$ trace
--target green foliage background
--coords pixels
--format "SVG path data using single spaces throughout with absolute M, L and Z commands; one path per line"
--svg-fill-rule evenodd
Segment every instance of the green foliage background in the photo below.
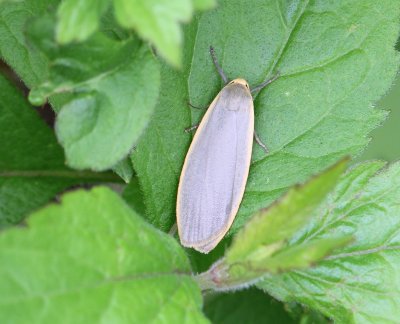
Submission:
M 103 0 L 27 1 L 0 0 L 0 57 L 11 68 L 12 82 L 0 76 L 0 323 L 42 323 L 149 322 L 182 323 L 280 322 L 323 323 L 329 318 L 338 323 L 395 323 L 400 317 L 400 161 L 399 127 L 400 119 L 400 80 L 394 81 L 400 58 L 394 47 L 399 34 L 400 5 L 397 0 L 280 1 L 202 0 Z M 205 107 L 223 86 L 209 57 L 209 45 L 214 45 L 222 66 L 230 78 L 245 77 L 253 87 L 279 72 L 281 78 L 255 95 L 256 130 L 271 152 L 267 156 L 255 145 L 246 192 L 232 229 L 212 253 L 204 255 L 182 247 L 177 236 L 169 232 L 175 221 L 175 199 L 180 170 L 191 138 L 182 129 L 199 121 L 203 112 L 189 109 L 188 103 Z M 31 106 L 49 103 L 57 115 L 54 128 L 48 127 Z M 19 78 L 30 90 L 28 97 L 17 88 Z M 350 162 L 344 156 L 364 161 L 378 158 L 391 161 Z M 376 129 L 390 112 L 389 118 L 382 128 Z M 363 153 L 371 133 L 373 142 Z M 252 286 L 251 290 L 232 291 Z

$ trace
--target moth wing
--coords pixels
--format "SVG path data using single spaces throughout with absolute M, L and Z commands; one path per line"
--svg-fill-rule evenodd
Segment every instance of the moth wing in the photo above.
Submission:
M 250 92 L 243 85 L 231 84 L 222 89 L 207 111 L 195 135 L 185 160 L 178 189 L 177 208 L 177 219 L 179 235 L 182 245 L 195 248 L 202 252 L 206 253 L 215 247 L 229 229 L 235 217 L 242 199 L 248 175 L 251 157 L 254 127 L 253 101 Z

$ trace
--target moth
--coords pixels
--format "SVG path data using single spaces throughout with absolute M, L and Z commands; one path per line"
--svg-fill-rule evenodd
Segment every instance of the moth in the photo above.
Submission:
M 244 193 L 250 166 L 252 152 L 253 136 L 266 152 L 266 147 L 259 139 L 254 130 L 254 112 L 252 92 L 257 92 L 269 84 L 277 78 L 278 74 L 251 90 L 247 81 L 239 77 L 229 82 L 218 62 L 214 50 L 211 46 L 210 51 L 213 62 L 225 85 L 209 106 L 199 125 L 191 128 L 197 128 L 183 165 L 178 188 L 176 211 L 178 231 L 181 243 L 184 247 L 191 247 L 202 253 L 208 253 L 220 242 L 231 226 L 238 211 Z

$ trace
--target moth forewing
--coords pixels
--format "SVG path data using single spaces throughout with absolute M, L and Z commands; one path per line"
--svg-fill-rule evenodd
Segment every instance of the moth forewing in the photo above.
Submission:
M 190 247 L 207 254 L 219 243 L 231 226 L 239 208 L 244 192 L 250 166 L 254 129 L 254 113 L 252 96 L 247 82 L 242 79 L 235 79 L 223 88 L 213 101 L 204 116 L 195 134 L 185 159 L 179 183 L 177 199 L 177 221 L 179 236 L 183 246 Z

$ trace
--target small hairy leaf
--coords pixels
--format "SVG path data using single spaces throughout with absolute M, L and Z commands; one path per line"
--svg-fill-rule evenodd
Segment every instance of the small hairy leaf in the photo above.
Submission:
M 312 266 L 325 257 L 330 254 L 333 250 L 346 245 L 351 241 L 352 237 L 349 236 L 336 237 L 316 240 L 312 242 L 290 246 L 281 250 L 266 259 L 261 258 L 253 260 L 250 257 L 248 262 L 250 269 L 263 269 L 263 267 L 271 273 L 277 273 L 289 270 L 307 268 Z
M 244 227 L 235 237 L 232 245 L 227 252 L 227 262 L 232 263 L 243 261 L 254 251 L 282 242 L 289 239 L 302 227 L 308 222 L 314 211 L 325 198 L 328 193 L 333 189 L 336 184 L 346 165 L 344 161 L 326 171 L 322 174 L 313 178 L 303 185 L 298 185 L 293 188 L 281 199 L 271 207 L 261 211 L 254 215 Z
M 189 263 L 183 251 L 173 238 L 156 230 L 148 225 L 135 213 L 114 193 L 106 188 L 96 188 L 89 192 L 79 191 L 64 196 L 60 205 L 50 206 L 34 214 L 28 219 L 27 228 L 18 228 L 2 232 L 0 236 L 0 306 L 2 321 L 6 323 L 54 323 L 62 320 L 72 323 L 90 322 L 139 323 L 159 322 L 164 323 L 180 323 L 207 322 L 200 309 L 202 302 L 200 292 L 190 275 Z
M 275 297 L 286 302 L 295 301 L 309 306 L 334 319 L 335 323 L 395 323 L 400 316 L 400 280 L 398 268 L 400 263 L 400 208 L 399 204 L 400 190 L 400 164 L 396 163 L 377 173 L 384 165 L 380 162 L 372 162 L 358 165 L 344 176 L 335 190 L 316 213 L 309 225 L 289 242 L 290 247 L 334 238 L 339 233 L 346 233 L 354 237 L 353 243 L 335 251 L 332 255 L 313 268 L 288 272 L 280 275 L 271 276 L 258 283 L 259 287 L 263 288 Z

